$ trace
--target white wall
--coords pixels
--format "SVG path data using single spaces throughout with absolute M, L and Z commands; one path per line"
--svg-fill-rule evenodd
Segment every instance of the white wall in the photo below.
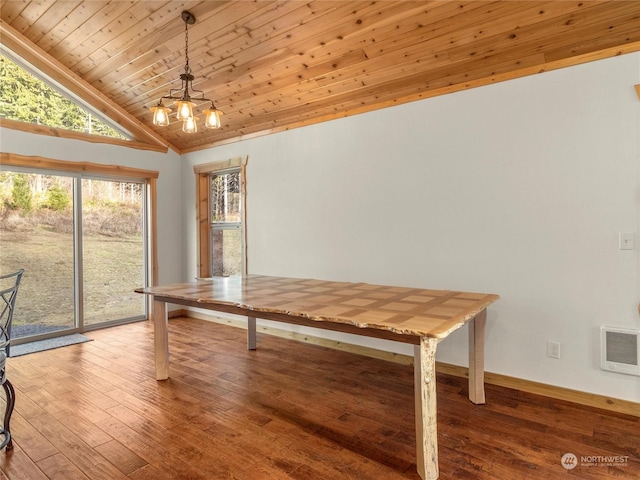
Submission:
M 640 82 L 640 54 L 632 54 L 245 141 L 179 157 L 172 152 L 164 154 L 37 135 L 0 128 L 0 151 L 20 154 L 158 170 L 158 235 L 160 283 L 172 283 L 196 276 L 194 186 L 193 165 L 247 155 L 249 272 L 256 273 L 499 293 L 502 298 L 490 308 L 487 338 L 487 370 L 517 377 L 640 402 L 640 378 L 599 370 L 598 327 L 602 324 L 640 329 L 637 307 L 640 300 L 639 226 L 640 220 L 640 105 L 632 86 Z M 466 366 L 466 332 L 463 328 L 440 345 L 438 360 Z M 410 354 L 406 345 L 348 336 L 347 341 Z M 617 237 L 619 232 L 636 232 L 636 251 L 618 251 Z M 562 359 L 546 358 L 546 340 L 562 342 Z M 345 340 L 343 335 L 316 330 L 316 334 Z
M 640 402 L 640 378 L 599 370 L 599 325 L 639 328 L 640 274 L 638 250 L 619 251 L 618 232 L 638 232 L 640 217 L 640 104 L 632 86 L 640 82 L 640 54 L 636 53 L 444 96 L 184 155 L 182 166 L 186 250 L 185 279 L 196 275 L 193 165 L 247 155 L 249 272 L 266 274 L 497 293 L 503 297 L 489 309 L 486 356 L 487 371 Z M 466 332 L 463 328 L 440 345 L 438 360 L 466 366 Z M 546 356 L 546 340 L 561 342 L 562 359 L 551 359 Z M 405 346 L 387 342 L 383 348 L 409 353 Z M 381 342 L 360 341 L 380 347 Z
M 184 250 L 182 234 L 182 210 L 180 176 L 180 157 L 171 151 L 165 154 L 110 145 L 93 143 L 34 134 L 8 129 L 0 128 L 0 151 L 29 156 L 40 156 L 52 159 L 114 165 L 121 165 L 160 172 L 157 182 L 158 236 L 159 283 L 174 283 L 182 281 L 183 254 Z

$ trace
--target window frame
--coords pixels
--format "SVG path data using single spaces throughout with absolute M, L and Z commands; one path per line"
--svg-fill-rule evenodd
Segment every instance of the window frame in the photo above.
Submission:
M 193 166 L 196 182 L 197 267 L 197 276 L 203 278 L 208 278 L 212 276 L 212 267 L 213 263 L 212 252 L 212 236 L 214 230 L 230 229 L 234 230 L 238 228 L 237 223 L 229 223 L 227 228 L 222 227 L 218 224 L 211 223 L 211 194 L 210 179 L 212 175 L 217 175 L 236 171 L 240 171 L 240 210 L 241 218 L 239 227 L 241 232 L 242 250 L 242 275 L 246 275 L 248 270 L 246 212 L 246 168 L 248 161 L 248 156 L 238 157 L 227 160 Z

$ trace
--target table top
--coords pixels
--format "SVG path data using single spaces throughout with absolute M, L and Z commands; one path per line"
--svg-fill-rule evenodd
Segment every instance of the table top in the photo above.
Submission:
M 218 306 L 234 306 L 254 313 L 260 319 L 260 312 L 265 312 L 304 318 L 314 321 L 340 323 L 359 327 L 385 330 L 398 334 L 444 338 L 498 299 L 499 295 L 442 290 L 435 290 L 343 282 L 277 277 L 258 275 L 248 275 L 243 277 L 215 277 L 187 283 L 139 288 L 136 292 L 155 296 L 164 301 L 184 301 L 214 309 Z

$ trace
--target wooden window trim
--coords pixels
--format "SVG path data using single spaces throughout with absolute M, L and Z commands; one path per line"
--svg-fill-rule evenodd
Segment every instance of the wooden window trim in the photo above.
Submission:
M 210 208 L 209 189 L 209 176 L 213 173 L 231 169 L 240 169 L 241 175 L 242 214 L 241 212 L 242 233 L 244 248 L 244 275 L 248 269 L 246 225 L 246 166 L 248 162 L 248 156 L 238 157 L 227 160 L 193 166 L 196 183 L 196 201 L 197 249 L 198 261 L 197 268 L 198 276 L 205 278 L 211 276 L 211 242 L 209 230 L 209 212 Z
M 121 146 L 141 150 L 145 150 L 166 153 L 169 149 L 164 146 L 158 146 L 133 140 L 126 140 L 80 132 L 42 125 L 38 125 L 20 121 L 3 118 L 0 121 L 0 127 L 21 131 L 33 134 L 50 136 L 78 140 L 93 143 L 107 144 Z
M 101 175 L 115 176 L 124 178 L 143 179 L 158 178 L 159 172 L 157 171 L 147 170 L 118 165 L 99 164 L 88 162 L 77 162 L 54 159 L 38 156 L 26 156 L 12 153 L 0 152 L 0 164 L 9 166 L 35 168 L 71 172 L 82 172 Z

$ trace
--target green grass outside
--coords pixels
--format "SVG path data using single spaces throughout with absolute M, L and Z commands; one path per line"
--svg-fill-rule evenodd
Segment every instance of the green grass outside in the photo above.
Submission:
M 49 225 L 37 223 L 9 222 L 6 215 L 0 228 L 0 274 L 7 274 L 21 269 L 25 270 L 19 292 L 13 321 L 15 325 L 33 324 L 72 327 L 74 323 L 74 289 L 73 238 L 71 232 L 57 231 Z M 133 290 L 144 285 L 143 264 L 143 247 L 141 234 L 114 235 L 114 234 L 89 233 L 83 236 L 84 263 L 83 267 L 84 283 L 84 324 L 89 325 L 142 315 L 144 311 L 144 297 Z

